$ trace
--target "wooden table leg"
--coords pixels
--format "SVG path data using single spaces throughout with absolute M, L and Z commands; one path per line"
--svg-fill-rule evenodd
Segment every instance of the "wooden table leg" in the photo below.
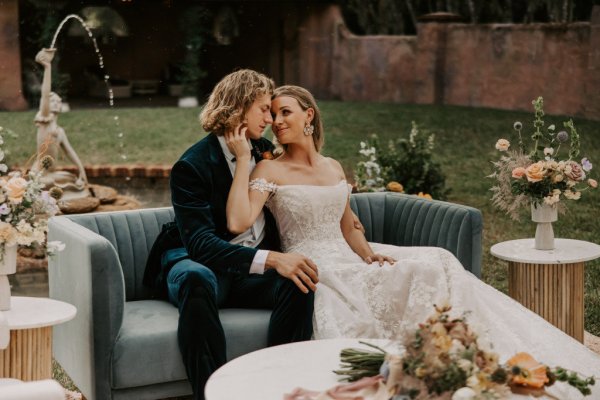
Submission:
M 0 351 L 0 377 L 5 378 L 13 378 L 28 381 L 47 379 L 52 378 L 52 326 L 32 329 L 15 330 L 11 331 L 9 346 L 7 349 Z
M 584 333 L 584 263 L 562 264 L 537 264 L 509 262 L 509 295 L 516 300 L 577 340 L 583 343 Z

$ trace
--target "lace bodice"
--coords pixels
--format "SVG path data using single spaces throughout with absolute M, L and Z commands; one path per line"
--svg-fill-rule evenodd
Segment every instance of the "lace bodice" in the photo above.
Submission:
M 329 245 L 339 245 L 341 240 L 345 243 L 340 227 L 340 222 L 347 203 L 349 192 L 349 187 L 345 180 L 340 181 L 337 185 L 329 186 L 303 185 L 276 185 L 263 179 L 258 179 L 251 182 L 250 186 L 252 190 L 267 191 L 271 193 L 266 205 L 272 213 L 276 221 L 281 240 L 282 250 L 286 252 L 297 252 L 315 257 L 315 250 L 320 254 L 326 254 L 325 248 Z

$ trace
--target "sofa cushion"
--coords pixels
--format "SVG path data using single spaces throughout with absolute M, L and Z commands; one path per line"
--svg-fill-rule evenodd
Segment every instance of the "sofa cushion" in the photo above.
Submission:
M 125 302 L 123 323 L 114 347 L 112 358 L 112 389 L 119 389 L 187 379 L 177 341 L 178 310 L 168 302 L 153 300 Z M 225 333 L 227 345 L 227 358 L 230 360 L 243 354 L 266 347 L 268 326 L 271 310 L 241 309 L 224 309 L 219 312 Z

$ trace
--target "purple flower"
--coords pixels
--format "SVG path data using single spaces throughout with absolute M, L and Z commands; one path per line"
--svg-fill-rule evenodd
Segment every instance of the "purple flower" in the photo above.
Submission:
M 7 215 L 9 214 L 11 210 L 10 209 L 7 205 L 8 204 L 4 203 L 0 205 L 0 215 Z
M 592 168 L 592 163 L 586 158 L 584 158 L 581 160 L 581 164 L 584 171 L 589 172 Z
M 569 138 L 569 134 L 565 131 L 561 131 L 559 132 L 558 132 L 556 137 L 559 142 L 562 143 L 566 142 Z
M 386 361 L 384 361 L 381 365 L 379 370 L 379 374 L 383 376 L 384 380 L 387 380 L 388 377 L 390 372 L 389 363 Z

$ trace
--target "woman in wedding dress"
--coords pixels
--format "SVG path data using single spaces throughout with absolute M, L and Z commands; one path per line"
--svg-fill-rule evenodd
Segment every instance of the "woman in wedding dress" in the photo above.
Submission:
M 316 286 L 313 325 L 315 339 L 342 337 L 399 339 L 411 332 L 433 312 L 433 305 L 449 303 L 457 316 L 467 313 L 467 320 L 485 342 L 491 343 L 503 362 L 518 351 L 526 351 L 546 365 L 568 368 L 586 375 L 600 376 L 600 357 L 537 315 L 468 272 L 452 254 L 444 249 L 431 247 L 401 247 L 367 242 L 362 232 L 355 228 L 349 204 L 350 190 L 339 162 L 318 153 L 324 141 L 319 109 L 312 95 L 304 89 L 296 86 L 283 86 L 275 90 L 272 103 L 273 132 L 285 150 L 278 159 L 261 161 L 250 175 L 244 163 L 238 163 L 227 203 L 228 228 L 234 233 L 245 231 L 251 226 L 265 204 L 276 219 L 283 252 L 297 252 L 311 258 L 318 267 L 318 282 Z M 229 147 L 238 160 L 251 157 L 243 126 L 238 128 L 226 137 Z M 565 384 L 551 386 L 547 391 L 562 399 L 582 398 L 580 393 Z M 600 398 L 600 388 L 595 388 L 591 398 Z

